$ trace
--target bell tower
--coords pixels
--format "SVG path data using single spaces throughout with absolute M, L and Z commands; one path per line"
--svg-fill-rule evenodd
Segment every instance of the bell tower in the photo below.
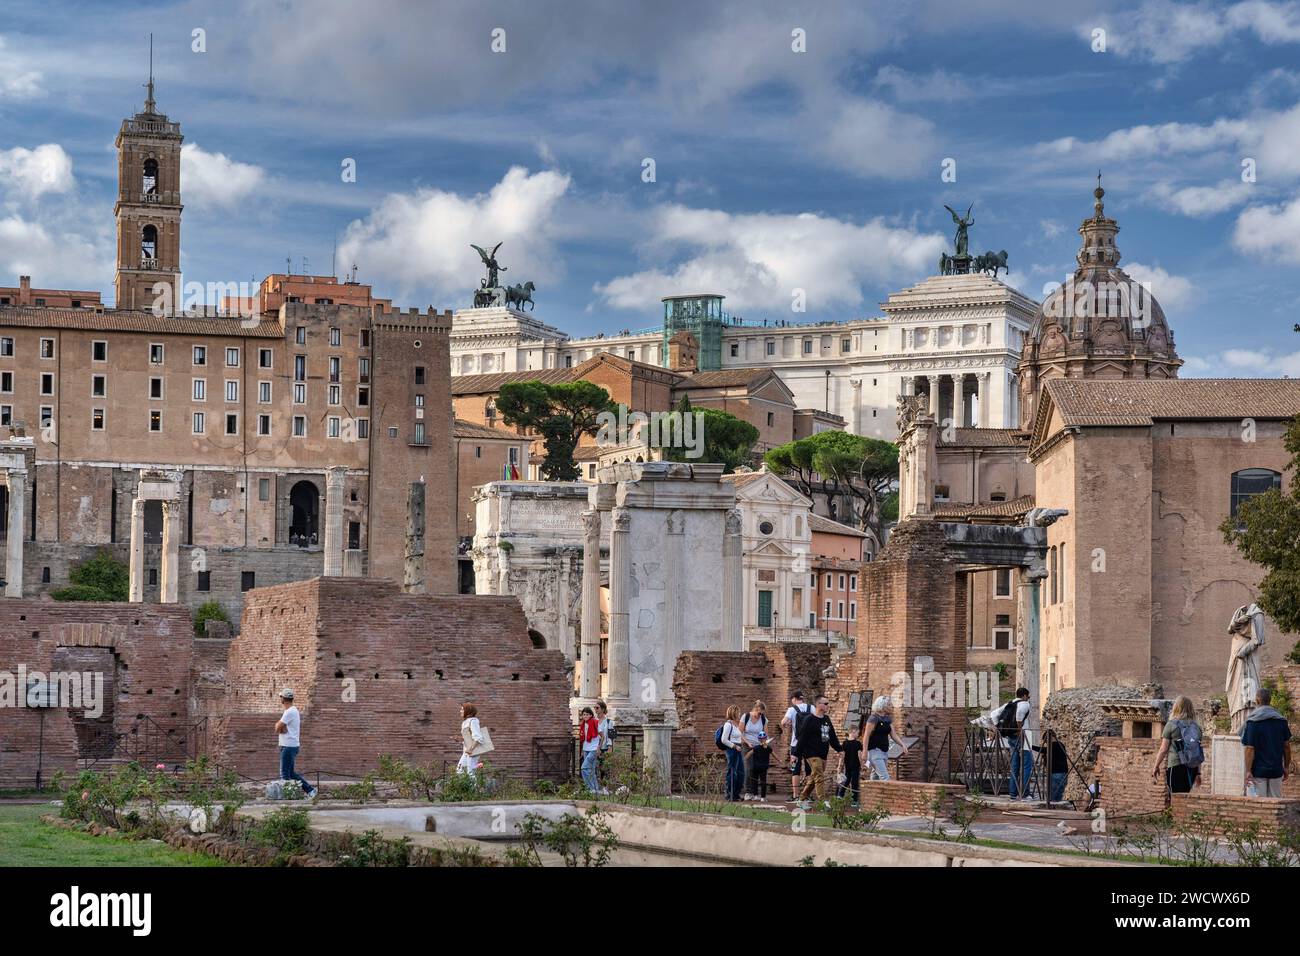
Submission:
M 182 206 L 180 188 L 180 157 L 183 138 L 178 125 L 156 110 L 151 50 L 150 71 L 144 110 L 124 120 L 115 142 L 119 160 L 119 192 L 115 207 L 117 246 L 115 291 L 117 309 L 152 310 L 161 293 L 155 291 L 155 283 L 167 283 L 171 290 L 166 300 L 169 314 L 179 310 L 181 298 L 180 235 Z

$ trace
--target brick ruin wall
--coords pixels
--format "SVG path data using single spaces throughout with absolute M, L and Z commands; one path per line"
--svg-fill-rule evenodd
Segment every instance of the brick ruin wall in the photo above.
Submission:
M 455 764 L 461 754 L 460 706 L 474 701 L 497 749 L 487 759 L 491 765 L 526 778 L 534 771 L 534 738 L 571 738 L 568 677 L 562 652 L 533 648 L 519 603 L 513 597 L 405 595 L 392 582 L 363 579 L 319 578 L 248 593 L 240 636 L 232 642 L 226 676 L 227 693 L 214 713 L 223 760 L 260 779 L 274 776 L 278 762 L 274 726 L 281 709 L 276 695 L 283 686 L 293 687 L 304 719 L 300 771 L 312 778 L 358 777 L 375 769 L 384 753 L 426 765 Z
M 1189 826 L 1198 830 L 1203 826 L 1218 835 L 1224 835 L 1233 829 L 1258 824 L 1261 837 L 1275 839 L 1282 828 L 1300 828 L 1300 800 L 1285 798 L 1260 798 L 1220 796 L 1194 791 L 1186 794 L 1173 794 L 1171 806 L 1175 824 Z

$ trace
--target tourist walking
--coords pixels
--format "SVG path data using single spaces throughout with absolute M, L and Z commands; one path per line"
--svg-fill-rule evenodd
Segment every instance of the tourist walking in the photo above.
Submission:
M 734 704 L 726 710 L 726 718 L 718 732 L 718 743 L 725 750 L 727 767 L 726 772 L 726 800 L 731 801 L 741 801 L 745 770 L 743 757 L 744 733 L 740 720 L 740 708 Z
M 481 756 L 494 749 L 487 731 L 483 728 L 477 715 L 477 707 L 472 703 L 467 702 L 462 705 L 461 712 L 462 721 L 461 725 L 462 753 L 457 765 L 457 772 L 476 776 L 481 763 Z
M 598 753 L 598 779 L 601 794 L 608 794 L 608 781 L 610 770 L 609 762 L 614 744 L 615 730 L 614 720 L 609 713 L 607 705 L 604 700 L 597 700 L 594 705 L 600 736 L 600 743 Z
M 742 717 L 741 724 L 744 737 L 744 751 L 745 799 L 766 800 L 766 777 L 770 762 L 770 739 L 766 732 L 767 719 L 765 713 L 765 704 L 760 700 L 756 700 L 749 711 Z
M 860 801 L 860 784 L 862 741 L 864 726 L 860 725 L 858 733 L 852 739 L 846 739 L 842 745 L 842 767 L 843 781 L 837 786 L 836 797 L 850 796 L 853 804 L 857 805 Z
M 275 728 L 278 735 L 280 777 L 281 781 L 298 781 L 307 797 L 313 798 L 317 796 L 317 791 L 295 768 L 295 762 L 300 749 L 301 715 L 294 702 L 294 691 L 289 688 L 283 688 L 279 695 L 280 702 L 285 708 Z
M 1165 786 L 1169 793 L 1189 793 L 1197 783 L 1204 754 L 1200 728 L 1196 721 L 1193 703 L 1188 696 L 1179 696 L 1173 706 L 1170 719 L 1165 725 L 1159 747 L 1151 771 L 1153 779 L 1164 769 Z
M 810 712 L 810 706 L 806 703 L 802 693 L 797 691 L 790 697 L 790 704 L 782 719 L 780 726 L 789 736 L 789 762 L 791 781 L 791 799 L 797 801 L 800 794 L 800 777 L 806 775 L 807 769 L 805 764 L 797 754 L 797 723 L 800 718 Z
M 1030 696 L 1027 688 L 1021 687 L 1016 690 L 1016 698 L 1002 708 L 997 719 L 998 730 L 1009 749 L 1010 769 L 1009 795 L 1012 800 L 1029 800 L 1028 792 L 1032 774 L 1033 754 L 1029 744 L 1026 726 L 1030 711 Z
M 863 730 L 860 736 L 866 738 L 867 759 L 872 769 L 869 779 L 890 780 L 887 762 L 891 739 L 899 744 L 903 754 L 907 754 L 908 749 L 892 725 L 892 698 L 887 695 L 881 695 L 874 699 L 871 711 L 863 726 Z
M 599 793 L 597 769 L 601 736 L 598 722 L 591 707 L 584 707 L 579 711 L 579 735 L 581 742 L 581 776 L 585 787 L 591 793 Z
M 1244 757 L 1248 795 L 1262 797 L 1282 797 L 1282 783 L 1289 774 L 1292 757 L 1290 741 L 1291 735 L 1287 721 L 1271 704 L 1271 690 L 1262 687 L 1256 694 L 1257 706 L 1246 719 L 1241 736 L 1244 747 Z
M 810 809 L 808 798 L 815 792 L 818 801 L 826 803 L 825 765 L 830 749 L 841 752 L 842 748 L 830 718 L 827 714 L 828 700 L 825 696 L 817 696 L 811 712 L 804 714 L 798 726 L 798 755 L 806 762 L 808 774 L 800 794 L 802 809 Z

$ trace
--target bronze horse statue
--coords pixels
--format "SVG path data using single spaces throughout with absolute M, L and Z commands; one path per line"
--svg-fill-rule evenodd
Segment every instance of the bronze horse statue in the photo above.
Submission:
M 1009 274 L 1008 255 L 1006 249 L 996 253 L 988 251 L 975 258 L 974 266 L 978 271 L 987 273 L 991 271 L 992 277 L 997 278 L 999 270 L 1006 270 Z
M 520 285 L 513 285 L 506 288 L 506 308 L 517 308 L 522 311 L 525 305 L 532 307 L 536 306 L 531 294 L 537 286 L 530 280 Z

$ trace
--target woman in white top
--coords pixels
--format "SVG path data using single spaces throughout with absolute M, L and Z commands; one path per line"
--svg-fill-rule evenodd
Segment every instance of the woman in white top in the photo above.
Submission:
M 486 737 L 481 727 L 477 714 L 476 706 L 471 703 L 464 703 L 461 709 L 462 722 L 461 727 L 461 734 L 463 742 L 463 752 L 457 766 L 457 773 L 475 774 L 480 765 L 480 758 L 470 753 L 486 742 Z
M 733 705 L 726 710 L 726 719 L 721 728 L 720 741 L 726 752 L 727 766 L 726 786 L 727 790 L 727 801 L 741 801 L 745 775 L 743 756 L 744 732 L 740 722 L 740 707 Z

